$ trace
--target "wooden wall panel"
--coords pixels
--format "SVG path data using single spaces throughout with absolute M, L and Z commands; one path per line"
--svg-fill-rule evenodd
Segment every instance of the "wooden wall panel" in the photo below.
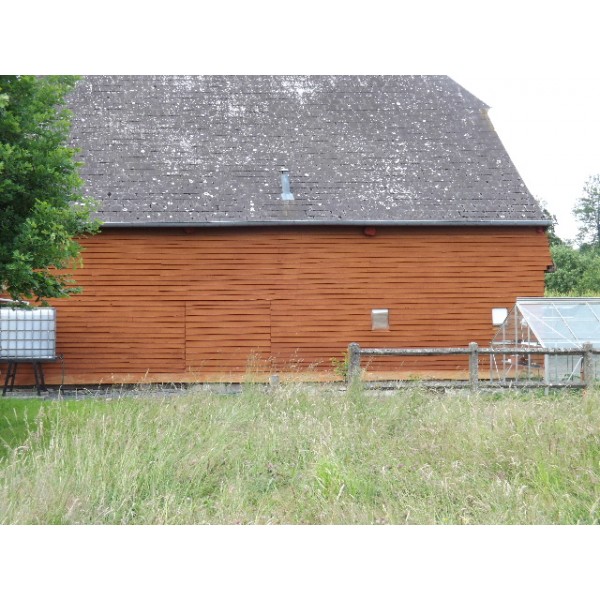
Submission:
M 223 375 L 229 373 L 237 373 L 253 370 L 263 371 L 270 370 L 269 361 L 271 354 L 270 305 L 268 301 L 249 300 L 251 301 L 220 301 L 188 302 L 186 308 L 186 368 L 189 373 L 217 373 Z
M 115 381 L 139 380 L 152 373 L 185 373 L 185 302 L 161 303 L 152 298 L 124 299 L 105 299 L 80 296 L 54 303 L 57 307 L 57 352 L 64 355 L 64 371 L 62 365 L 48 365 L 46 369 L 49 381 L 57 382 L 59 377 L 67 383 L 74 381 L 83 381 L 87 383 L 109 383 Z
M 551 262 L 546 235 L 535 228 L 517 227 L 378 227 L 376 237 L 365 237 L 361 227 L 327 227 L 152 229 L 109 229 L 85 241 L 84 267 L 74 273 L 85 294 L 55 303 L 58 308 L 58 349 L 65 354 L 66 383 L 92 383 L 110 380 L 192 381 L 217 379 L 245 371 L 249 353 L 256 353 L 265 370 L 309 368 L 315 373 L 331 373 L 331 358 L 341 356 L 350 340 L 366 346 L 465 346 L 472 340 L 486 345 L 492 337 L 491 308 L 512 307 L 517 296 L 540 296 L 544 290 L 544 271 Z M 371 332 L 370 309 L 390 308 L 390 332 Z M 379 359 L 370 368 L 391 371 L 414 370 L 414 364 L 398 365 L 398 359 Z M 458 369 L 456 360 L 430 359 L 427 369 Z M 56 383 L 61 369 L 49 369 L 49 380 Z

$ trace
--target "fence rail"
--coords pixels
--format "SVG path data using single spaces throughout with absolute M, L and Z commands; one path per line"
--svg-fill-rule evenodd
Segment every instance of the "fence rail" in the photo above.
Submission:
M 593 359 L 594 355 L 600 355 L 600 350 L 594 350 L 591 343 L 586 343 L 579 349 L 536 348 L 515 346 L 510 348 L 504 347 L 479 347 L 478 343 L 472 341 L 468 347 L 442 348 L 361 348 L 358 343 L 350 343 L 348 347 L 348 382 L 353 383 L 360 380 L 361 374 L 361 356 L 394 356 L 413 357 L 434 356 L 467 355 L 469 359 L 469 386 L 474 390 L 478 389 L 480 383 L 479 372 L 479 355 L 502 356 L 518 355 L 573 356 L 583 356 L 581 377 L 582 383 L 577 385 L 572 383 L 552 384 L 545 382 L 527 385 L 526 387 L 587 387 L 591 385 L 594 379 Z

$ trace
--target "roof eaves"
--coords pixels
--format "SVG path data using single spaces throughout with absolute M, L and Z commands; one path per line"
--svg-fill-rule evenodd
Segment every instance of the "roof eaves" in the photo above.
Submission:
M 130 222 L 103 222 L 101 227 L 110 228 L 200 228 L 223 227 L 259 227 L 282 226 L 414 226 L 440 227 L 442 226 L 487 227 L 505 226 L 548 227 L 553 223 L 549 220 L 511 220 L 504 219 L 500 220 L 461 221 L 443 220 L 344 220 L 337 221 L 315 220 L 280 220 L 258 221 L 218 221 L 196 222 L 144 222 L 140 221 Z

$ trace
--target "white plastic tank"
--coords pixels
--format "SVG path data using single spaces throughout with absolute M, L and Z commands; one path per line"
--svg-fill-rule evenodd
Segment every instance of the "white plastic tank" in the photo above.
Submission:
M 56 308 L 34 308 L 28 309 L 0 306 L 0 359 L 54 359 L 56 355 Z

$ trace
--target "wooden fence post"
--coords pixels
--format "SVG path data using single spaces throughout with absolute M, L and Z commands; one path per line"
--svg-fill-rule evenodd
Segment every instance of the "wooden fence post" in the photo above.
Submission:
M 469 345 L 470 354 L 469 355 L 469 378 L 470 386 L 473 391 L 477 391 L 479 384 L 478 359 L 479 359 L 478 346 L 478 342 L 471 342 Z
M 348 347 L 348 360 L 347 383 L 351 385 L 360 379 L 360 345 L 357 343 L 350 343 Z
M 594 366 L 592 350 L 592 344 L 588 342 L 583 345 L 583 349 L 584 353 L 583 358 L 583 380 L 586 387 L 587 388 L 591 387 L 593 383 L 594 379 Z

